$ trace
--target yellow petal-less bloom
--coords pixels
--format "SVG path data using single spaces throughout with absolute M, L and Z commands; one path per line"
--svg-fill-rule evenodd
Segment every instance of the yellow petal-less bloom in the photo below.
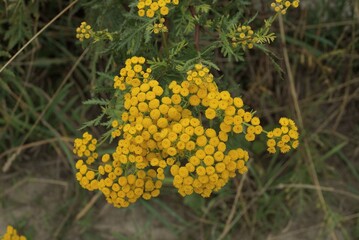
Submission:
M 216 112 L 212 109 L 210 108 L 205 111 L 205 115 L 207 119 L 214 119 L 216 116 Z

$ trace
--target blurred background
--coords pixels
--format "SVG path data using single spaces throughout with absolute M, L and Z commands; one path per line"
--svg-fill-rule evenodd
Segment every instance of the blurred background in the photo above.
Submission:
M 299 239 L 359 239 L 359 2 L 355 0 L 332 0 L 302 1 L 299 9 L 293 9 L 274 23 L 272 29 L 279 37 L 269 48 L 276 54 L 276 65 L 262 52 L 256 49 L 248 51 L 243 62 L 227 64 L 222 73 L 235 84 L 240 84 L 240 91 L 247 104 L 254 108 L 267 126 L 271 126 L 282 116 L 292 117 L 299 124 L 302 135 L 301 144 L 298 150 L 286 155 L 268 155 L 260 144 L 251 147 L 250 169 L 247 175 L 237 177 L 218 193 L 207 199 L 192 196 L 184 199 L 169 184 L 165 185 L 160 197 L 147 202 L 142 200 L 126 209 L 114 209 L 100 194 L 81 189 L 74 176 L 73 139 L 81 135 L 81 126 L 100 112 L 99 108 L 81 104 L 92 96 L 96 81 L 107 77 L 100 73 L 119 68 L 120 63 L 108 58 L 99 51 L 84 49 L 75 38 L 75 29 L 84 19 L 91 24 L 97 13 L 104 15 L 117 1 L 107 1 L 103 9 L 97 9 L 91 1 L 4 0 L 0 3 L 0 233 L 4 232 L 6 225 L 11 224 L 30 239 L 193 239 L 266 239 L 270 240 Z M 264 18 L 272 14 L 268 1 L 253 1 L 253 8 L 248 4 L 248 13 L 259 13 L 255 22 L 261 25 Z M 101 135 L 101 128 L 91 128 L 90 132 L 97 136 Z M 217 63 L 221 65 L 222 57 L 218 55 Z

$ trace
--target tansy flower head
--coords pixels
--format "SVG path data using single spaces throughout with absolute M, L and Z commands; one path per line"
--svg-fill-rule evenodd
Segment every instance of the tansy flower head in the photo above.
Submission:
M 140 86 L 142 81 L 143 82 L 148 82 L 150 79 L 150 73 L 152 72 L 151 68 L 146 68 L 144 64 L 145 64 L 146 60 L 144 57 L 140 57 L 134 56 L 133 57 L 126 60 L 125 63 L 126 65 L 120 71 L 118 76 L 115 76 L 114 81 L 114 89 L 125 90 L 127 85 L 128 86 L 133 87 L 135 88 Z
M 202 86 L 203 83 L 205 87 L 208 83 L 212 83 L 213 81 L 213 76 L 210 72 L 209 68 L 206 67 L 201 64 L 196 64 L 193 69 L 187 72 L 187 80 L 190 82 L 192 82 L 199 86 Z
M 219 144 L 214 146 L 210 144 L 202 148 L 198 148 L 194 155 L 189 158 L 188 162 L 183 166 L 177 165 L 173 165 L 170 170 L 171 175 L 174 177 L 173 184 L 178 190 L 179 193 L 183 196 L 190 195 L 194 192 L 201 195 L 203 197 L 209 197 L 213 191 L 217 191 L 223 187 L 228 181 L 236 175 L 236 171 L 242 174 L 247 171 L 247 167 L 245 167 L 245 163 L 249 158 L 248 153 L 242 149 L 231 150 L 227 153 L 225 153 L 226 148 L 225 148 L 223 143 L 219 142 Z
M 165 16 L 168 15 L 169 11 L 169 5 L 174 4 L 172 5 L 177 5 L 179 4 L 179 0 L 139 0 L 138 4 L 137 5 L 138 10 L 138 14 L 141 18 L 145 16 L 149 18 L 152 18 L 157 14 L 161 16 Z
M 28 239 L 24 236 L 22 236 L 18 234 L 16 228 L 15 230 L 12 226 L 8 225 L 10 226 L 7 226 L 6 233 L 2 236 L 1 240 L 25 240 Z
M 299 136 L 298 129 L 294 121 L 288 118 L 281 117 L 279 121 L 280 127 L 275 128 L 271 131 L 267 133 L 268 140 L 267 141 L 267 147 L 268 152 L 272 153 L 276 153 L 276 148 L 279 148 L 280 152 L 285 153 L 291 150 L 291 149 L 295 149 L 297 148 L 299 144 L 299 139 L 298 141 Z
M 86 163 L 90 165 L 91 164 L 97 159 L 98 155 L 96 151 L 97 139 L 93 138 L 93 136 L 87 132 L 85 132 L 82 138 L 79 138 L 75 139 L 74 144 L 74 148 L 73 152 L 79 157 L 81 158 L 85 158 Z

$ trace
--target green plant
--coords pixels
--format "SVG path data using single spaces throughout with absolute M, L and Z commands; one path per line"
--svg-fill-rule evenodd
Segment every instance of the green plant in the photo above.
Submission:
M 245 165 L 249 158 L 248 152 L 240 145 L 233 143 L 239 137 L 249 142 L 255 141 L 258 135 L 265 133 L 268 138 L 267 144 L 269 153 L 281 152 L 285 153 L 297 147 L 299 143 L 298 129 L 291 119 L 281 118 L 279 122 L 281 126 L 268 132 L 264 131 L 255 112 L 245 105 L 241 97 L 232 97 L 230 92 L 221 90 L 224 81 L 215 79 L 209 68 L 219 69 L 212 57 L 218 47 L 223 56 L 240 60 L 244 53 L 255 46 L 265 51 L 265 45 L 275 40 L 275 34 L 270 32 L 270 27 L 277 16 L 285 13 L 290 6 L 298 7 L 298 1 L 290 2 L 276 1 L 274 8 L 277 13 L 265 21 L 264 26 L 257 31 L 248 26 L 255 18 L 245 21 L 240 13 L 234 16 L 218 12 L 214 6 L 188 1 L 140 1 L 136 4 L 130 4 L 128 10 L 123 13 L 124 23 L 117 31 L 102 30 L 96 31 L 84 21 L 76 31 L 76 37 L 84 44 L 91 46 L 99 42 L 104 42 L 105 51 L 113 55 L 139 54 L 149 56 L 152 60 L 135 56 L 126 59 L 125 64 L 113 81 L 113 87 L 106 90 L 110 95 L 110 100 L 94 98 L 85 103 L 90 104 L 99 104 L 102 108 L 102 114 L 84 126 L 102 125 L 108 129 L 98 141 L 90 134 L 86 132 L 83 137 L 75 140 L 74 152 L 80 159 L 76 164 L 77 172 L 76 176 L 82 187 L 91 191 L 100 190 L 106 197 L 107 201 L 117 207 L 125 207 L 141 198 L 148 199 L 159 196 L 163 180 L 171 174 L 174 185 L 182 196 L 199 194 L 203 197 L 209 197 L 213 191 L 217 192 L 232 178 L 236 176 L 236 171 L 243 175 L 248 170 Z M 102 155 L 101 159 L 96 151 L 98 145 L 104 144 L 108 140 L 115 143 L 115 151 Z M 200 39 L 204 32 L 208 42 L 204 45 Z M 104 84 L 101 91 L 110 84 Z M 195 43 L 190 43 L 193 36 Z

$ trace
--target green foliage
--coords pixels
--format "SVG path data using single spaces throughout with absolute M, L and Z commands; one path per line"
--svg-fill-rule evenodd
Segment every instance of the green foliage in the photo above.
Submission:
M 129 56 L 140 55 L 146 57 L 154 72 L 161 72 L 161 79 L 181 78 L 193 65 L 199 62 L 216 70 L 221 71 L 214 57 L 219 48 L 222 55 L 230 61 L 244 61 L 244 55 L 248 48 L 234 46 L 231 37 L 238 26 L 252 23 L 256 17 L 256 13 L 248 20 L 244 17 L 243 6 L 250 4 L 245 1 L 237 1 L 225 6 L 221 1 L 215 1 L 211 4 L 189 1 L 181 1 L 180 5 L 171 10 L 167 20 L 168 33 L 155 35 L 153 29 L 156 18 L 138 17 L 137 12 L 137 3 L 125 3 L 111 7 L 115 3 L 111 1 L 105 4 L 93 1 L 83 5 L 89 15 L 89 24 L 93 26 L 95 32 L 92 40 L 86 42 L 93 50 L 116 60 L 120 63 Z M 272 43 L 275 39 L 275 34 L 269 32 L 272 23 L 277 15 L 266 20 L 264 26 L 255 32 L 253 41 L 259 50 L 263 50 L 268 56 L 274 55 L 263 45 Z M 85 126 L 98 125 L 103 116 L 102 116 L 84 124 Z M 234 7 L 241 9 L 234 14 L 230 14 Z M 114 24 L 114 17 L 122 19 L 122 21 Z M 107 108 L 107 114 L 114 116 L 114 112 Z M 93 15 L 97 17 L 92 22 Z M 97 102 L 95 97 L 92 103 Z M 101 85 L 100 89 L 105 88 Z
M 87 100 L 83 102 L 83 104 L 94 105 L 107 105 L 109 104 L 109 100 L 94 98 Z
M 258 35 L 257 38 L 257 43 L 263 44 L 267 43 L 269 44 L 273 42 L 274 42 L 274 41 L 276 37 L 274 33 L 270 33 L 267 35 Z
M 26 1 L 21 0 L 19 1 L 11 1 L 9 2 L 5 1 L 5 8 L 0 9 L 0 16 L 4 17 L 0 23 L 1 25 L 5 23 L 9 24 L 11 26 L 8 31 L 5 32 L 4 36 L 4 40 L 8 42 L 7 48 L 10 49 L 14 48 L 17 44 L 23 44 L 25 39 L 29 39 L 32 34 L 31 29 L 30 20 L 32 16 L 39 17 L 38 8 L 39 2 L 37 1 L 31 2 L 30 4 L 26 4 Z

